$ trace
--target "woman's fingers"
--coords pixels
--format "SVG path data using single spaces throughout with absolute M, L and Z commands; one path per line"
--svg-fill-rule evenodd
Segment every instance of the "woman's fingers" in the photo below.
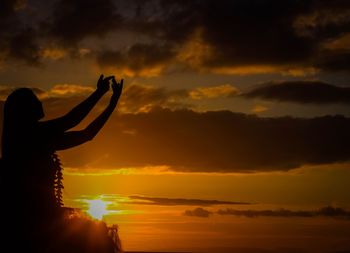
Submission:
M 113 97 L 119 99 L 120 96 L 123 88 L 123 80 L 122 78 L 120 82 L 118 82 L 114 79 L 116 78 L 112 79 L 112 81 Z
M 121 86 L 122 88 L 123 84 L 123 79 L 120 79 L 122 80 L 118 83 L 115 78 L 116 77 L 113 77 L 112 82 L 112 87 L 118 88 L 116 87 L 120 86 L 119 87 Z
M 120 86 L 120 94 L 122 92 L 123 86 L 123 79 L 121 79 Z
M 108 81 L 112 79 L 112 80 L 116 77 L 112 76 L 109 76 L 107 77 L 102 80 L 107 81 Z

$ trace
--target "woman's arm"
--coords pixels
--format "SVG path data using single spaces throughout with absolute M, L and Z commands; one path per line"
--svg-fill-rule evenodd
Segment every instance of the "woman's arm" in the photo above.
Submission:
M 97 83 L 97 89 L 86 99 L 78 105 L 65 115 L 61 117 L 47 121 L 42 122 L 41 125 L 45 128 L 50 132 L 63 132 L 74 127 L 80 123 L 87 115 L 92 109 L 100 99 L 109 89 L 109 81 L 115 77 L 111 76 L 105 78 L 101 75 Z
M 114 110 L 116 106 L 122 91 L 123 85 L 123 78 L 119 84 L 113 77 L 112 82 L 113 94 L 109 104 L 103 112 L 92 122 L 83 130 L 79 131 L 72 131 L 66 132 L 63 136 L 59 138 L 58 142 L 56 144 L 56 150 L 62 150 L 70 148 L 84 143 L 90 140 L 92 140 L 101 129 L 104 125 Z

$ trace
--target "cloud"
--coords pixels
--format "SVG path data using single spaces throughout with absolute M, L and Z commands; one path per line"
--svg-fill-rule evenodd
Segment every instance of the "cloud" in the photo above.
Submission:
M 327 46 L 330 41 L 336 40 L 350 30 L 349 4 L 345 1 L 341 1 L 331 4 L 319 0 L 315 1 L 298 1 L 290 0 L 282 2 L 270 0 L 260 2 L 239 0 L 229 1 L 218 1 L 208 0 L 187 2 L 179 1 L 149 1 L 142 6 L 138 6 L 136 15 L 126 23 L 129 29 L 166 43 L 177 53 L 176 58 L 172 60 L 172 65 L 181 64 L 193 70 L 201 72 L 205 71 L 224 74 L 277 73 L 293 75 L 300 75 L 313 74 L 319 70 L 334 71 L 339 69 L 348 70 L 348 65 L 346 61 L 348 52 L 340 51 L 336 48 Z
M 320 217 L 325 217 L 340 218 L 350 220 L 350 211 L 337 207 L 328 206 L 315 210 L 297 210 L 299 211 L 285 209 L 283 208 L 275 210 L 240 210 L 229 208 L 223 209 L 219 209 L 216 213 L 199 207 L 192 210 L 186 210 L 183 214 L 187 216 L 192 216 L 196 217 L 207 218 L 211 215 L 216 214 L 221 215 L 238 216 L 242 216 L 250 218 L 259 217 L 301 217 L 305 218 Z
M 101 68 L 111 68 L 113 69 L 122 75 L 133 76 L 143 76 L 150 77 L 159 75 L 167 69 L 167 64 L 171 61 L 175 54 L 172 50 L 172 48 L 166 45 L 148 44 L 137 43 L 133 45 L 125 51 L 120 51 L 106 50 L 98 52 L 96 57 L 97 63 Z
M 207 87 L 199 87 L 191 89 L 168 89 L 165 87 L 156 87 L 148 85 L 134 84 L 126 87 L 120 102 L 120 109 L 124 112 L 147 112 L 156 107 L 176 109 L 191 108 L 195 107 L 194 102 L 196 100 L 217 98 L 234 97 L 239 93 L 238 89 L 231 85 L 222 85 Z
M 207 0 L 201 1 L 179 1 L 151 0 L 142 2 L 136 1 L 91 0 L 87 2 L 82 0 L 60 0 L 50 3 L 43 1 L 29 1 L 25 4 L 21 1 L 5 0 L 0 15 L 0 48 L 4 58 L 8 61 L 23 61 L 28 64 L 39 66 L 44 63 L 43 59 L 59 59 L 63 57 L 63 53 L 75 58 L 80 55 L 77 51 L 80 46 L 93 50 L 97 65 L 103 68 L 119 69 L 127 76 L 155 76 L 185 70 L 226 74 L 247 74 L 254 73 L 313 74 L 318 71 L 348 71 L 349 48 L 345 46 L 350 29 L 350 7 L 346 0 L 342 0 L 331 3 L 320 0 L 306 0 L 302 1 L 288 0 L 282 2 L 277 0 L 251 1 L 242 0 L 222 1 Z M 55 52 L 46 49 L 55 48 Z
M 52 11 L 52 15 L 46 20 L 42 28 L 46 30 L 48 36 L 52 37 L 67 47 L 75 46 L 84 39 L 93 36 L 97 36 L 97 37 L 105 35 L 121 26 L 122 19 L 120 14 L 118 12 L 114 1 L 110 0 L 91 0 L 87 1 L 81 0 L 76 0 L 72 1 L 68 0 L 60 0 L 55 3 Z
M 91 93 L 96 89 L 92 88 L 94 87 L 81 85 L 69 84 L 59 84 L 54 86 L 50 89 L 49 94 L 52 96 L 58 96 L 77 95 L 83 95 Z
M 151 205 L 175 206 L 180 205 L 205 206 L 220 205 L 247 205 L 251 203 L 243 202 L 237 202 L 227 201 L 213 200 L 193 199 L 171 198 L 150 197 L 140 196 L 129 196 L 129 198 L 137 201 L 132 201 L 128 203 L 134 204 Z
M 256 105 L 252 108 L 252 112 L 257 113 L 261 113 L 267 111 L 269 108 L 265 106 L 261 105 Z
M 229 208 L 225 209 L 221 209 L 217 211 L 217 214 L 222 215 L 244 216 L 247 217 L 258 217 L 262 216 L 267 217 L 314 217 L 323 216 L 328 217 L 341 218 L 350 219 L 350 212 L 344 209 L 340 208 L 336 208 L 331 206 L 327 206 L 317 210 L 311 211 L 294 211 L 286 209 L 272 210 L 237 210 Z
M 202 208 L 198 207 L 199 208 L 196 208 L 192 210 L 186 210 L 184 213 L 185 216 L 192 216 L 197 217 L 206 218 L 213 214 L 212 212 Z
M 283 82 L 274 82 L 266 83 L 242 95 L 243 97 L 250 98 L 257 98 L 277 101 L 282 102 L 292 102 L 306 104 L 336 104 L 334 103 L 350 104 L 350 88 L 346 87 L 340 87 L 318 81 L 287 81 Z
M 349 61 L 350 55 L 350 50 L 335 50 L 329 51 L 327 50 L 321 55 L 315 65 L 317 67 L 325 70 L 329 72 L 340 72 L 349 71 L 350 65 L 348 59 Z
M 56 60 L 62 59 L 66 57 L 68 52 L 65 50 L 58 48 L 44 48 L 40 50 L 40 55 L 43 59 L 47 59 Z
M 334 50 L 350 50 L 350 33 L 345 33 L 345 34 L 340 36 L 340 37 L 334 39 L 326 42 L 325 43 L 324 47 L 327 49 Z
M 278 15 L 269 21 L 281 22 L 275 29 L 262 29 L 260 33 L 271 32 L 278 34 L 278 45 L 270 41 L 262 34 L 260 34 L 263 39 L 261 44 L 260 39 L 256 49 L 261 52 L 250 51 L 252 54 L 252 59 L 259 56 L 263 64 L 273 66 L 280 68 L 286 73 L 288 69 L 292 69 L 299 65 L 299 69 L 311 67 L 317 69 L 329 71 L 344 70 L 348 70 L 348 64 L 344 61 L 339 61 L 339 59 L 346 59 L 348 51 L 344 50 L 339 50 L 335 47 L 331 48 L 326 45 L 330 41 L 334 41 L 343 36 L 345 32 L 349 31 L 350 25 L 349 4 L 344 1 L 337 1 L 337 3 L 330 4 L 324 3 L 327 1 L 287 1 L 285 6 L 289 9 L 285 9 L 278 4 L 271 8 L 271 11 L 276 8 L 282 8 Z M 264 15 L 256 16 L 262 26 L 270 27 L 266 23 L 270 18 Z M 265 8 L 270 4 L 274 4 L 275 1 L 265 1 Z M 248 41 L 247 47 L 254 48 Z M 252 44 L 256 37 L 247 33 L 249 36 L 253 36 Z M 253 23 L 254 29 L 260 26 Z M 254 32 L 257 36 L 260 32 Z M 244 61 L 245 56 L 241 58 Z M 265 11 L 263 6 L 262 12 Z M 287 15 L 283 17 L 279 15 Z M 264 55 L 265 53 L 270 55 Z
M 38 65 L 39 61 L 39 47 L 37 43 L 37 39 L 38 35 L 36 30 L 32 28 L 25 26 L 21 20 L 20 15 L 24 10 L 26 8 L 19 8 L 21 1 L 6 0 L 2 2 L 0 14 L 0 37 L 2 38 L 0 44 L 0 51 L 2 52 L 2 56 L 3 60 L 15 60 L 24 62 L 31 65 Z
M 298 1 L 287 1 L 283 3 L 276 1 L 271 0 L 262 2 L 240 1 L 225 1 L 223 4 L 215 1 L 209 1 L 205 8 L 203 21 L 205 29 L 203 36 L 205 40 L 214 48 L 215 52 L 212 58 L 204 64 L 211 66 L 215 66 L 264 65 L 278 65 L 288 63 L 292 64 L 298 62 L 303 61 L 311 55 L 314 49 L 312 40 L 308 38 L 297 35 L 293 28 L 293 22 L 296 15 L 302 15 L 307 9 L 309 4 Z M 222 13 L 218 17 L 214 18 L 214 13 Z M 233 25 L 227 26 L 228 23 Z
M 60 0 L 53 3 L 42 1 L 30 1 L 26 2 L 19 0 L 5 0 L 2 4 L 0 15 L 0 35 L 2 39 L 0 46 L 4 60 L 11 63 L 18 61 L 23 62 L 31 66 L 40 66 L 44 65 L 43 59 L 50 58 L 55 60 L 60 59 L 67 54 L 73 57 L 80 56 L 80 53 L 77 53 L 79 44 L 88 38 L 94 37 L 100 39 L 107 34 L 118 29 L 121 25 L 122 21 L 121 15 L 118 12 L 113 0 L 96 0 L 88 1 L 76 0 L 72 1 Z M 54 47 L 54 51 L 48 49 Z M 63 49 L 70 49 L 64 52 Z
M 175 1 L 164 3 L 167 1 L 149 1 L 138 9 L 138 14 L 130 23 L 130 28 L 140 33 L 165 41 L 179 52 L 177 58 L 181 62 L 198 71 L 209 71 L 217 73 L 238 74 L 282 72 L 293 74 L 296 70 L 306 73 L 315 67 L 323 68 L 317 64 L 319 56 L 324 54 L 322 45 L 331 39 L 336 39 L 349 29 L 350 19 L 348 13 L 349 5 L 344 1 L 337 1 L 337 4 L 325 4 L 321 1 L 296 1 L 290 0 L 282 2 L 271 0 L 261 2 L 240 0 L 230 1 L 209 1 L 193 1 L 189 2 Z M 323 21 L 324 14 L 328 17 L 327 22 Z
M 189 94 L 191 98 L 196 99 L 210 98 L 225 97 L 230 97 L 235 96 L 239 94 L 239 90 L 233 86 L 228 84 L 224 84 L 226 85 L 222 85 L 210 87 L 202 87 L 191 90 Z
M 188 97 L 188 91 L 184 89 L 169 90 L 162 87 L 157 87 L 141 85 L 132 85 L 127 87 L 126 87 L 120 104 L 121 110 L 128 112 L 145 112 L 149 111 L 154 107 L 177 108 L 181 108 L 189 106 L 182 101 Z
M 23 29 L 18 32 L 9 40 L 8 51 L 8 57 L 15 59 L 20 59 L 28 64 L 35 65 L 39 65 L 40 61 L 40 48 L 37 42 L 37 32 L 32 29 Z
M 350 120 L 342 116 L 327 116 L 312 118 L 297 118 L 289 117 L 265 118 L 227 111 L 205 112 L 201 113 L 189 110 L 171 110 L 157 108 L 145 113 L 131 114 L 115 114 L 96 139 L 92 142 L 63 153 L 62 155 L 65 166 L 79 168 L 85 167 L 96 168 L 120 168 L 167 165 L 171 170 L 186 172 L 220 172 L 218 173 L 269 171 L 286 171 L 306 165 L 312 165 L 348 162 L 350 158 L 350 137 L 349 132 Z M 132 131 L 132 135 L 126 133 Z
M 238 0 L 234 1 L 192 1 L 188 2 L 178 1 L 149 1 L 138 8 L 135 17 L 126 21 L 126 25 L 129 29 L 166 43 L 172 50 L 178 53 L 172 61 L 173 65 L 181 64 L 197 71 L 222 72 L 234 69 L 239 72 L 243 67 L 245 72 L 256 72 L 257 66 L 264 71 L 268 68 L 278 72 L 279 68 L 275 65 L 285 65 L 284 69 L 294 68 L 288 65 L 302 62 L 312 54 L 314 49 L 314 41 L 306 37 L 300 36 L 294 31 L 293 22 L 295 18 L 305 12 L 309 4 L 295 3 L 295 1 L 287 1 L 283 5 L 276 1 L 271 0 L 262 2 L 255 2 Z
M 318 70 L 334 71 L 339 69 L 348 70 L 347 57 L 348 51 L 330 50 L 325 50 L 328 42 L 337 39 L 350 31 L 350 5 L 344 0 L 333 3 L 327 3 L 321 0 L 311 1 L 299 1 L 289 0 L 281 2 L 276 0 L 256 1 L 235 0 L 231 1 L 173 1 L 165 3 L 167 1 L 149 1 L 141 9 L 131 28 L 139 32 L 164 41 L 178 51 L 178 60 L 192 69 L 217 73 L 235 74 L 264 73 L 303 74 L 314 73 Z M 150 11 L 155 9 L 160 11 Z
M 350 21 L 350 13 L 349 11 L 350 7 L 349 2 L 345 0 L 333 1 L 325 1 L 320 0 L 316 1 L 308 1 L 311 3 L 309 11 L 303 15 L 298 16 L 295 21 L 295 27 L 298 32 L 299 33 L 305 36 L 312 37 L 316 37 L 323 41 L 333 39 L 344 35 L 344 32 L 348 32 Z

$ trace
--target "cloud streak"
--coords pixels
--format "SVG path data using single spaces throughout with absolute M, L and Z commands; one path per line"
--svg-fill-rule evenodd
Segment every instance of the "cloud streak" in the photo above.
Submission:
M 129 196 L 130 199 L 135 200 L 127 203 L 133 204 L 152 205 L 174 206 L 182 205 L 199 206 L 203 206 L 224 205 L 248 205 L 251 203 L 245 202 L 237 202 L 229 201 L 211 200 L 195 199 L 173 198 L 164 198 L 156 197 L 136 196 Z
M 346 87 L 341 87 L 318 81 L 286 81 L 284 82 L 273 82 L 265 83 L 258 87 L 242 95 L 243 97 L 248 98 L 258 98 L 267 100 L 271 100 L 281 102 L 291 102 L 305 104 L 345 104 L 350 105 L 350 88 Z
M 197 100 L 202 99 L 209 98 L 228 97 L 233 97 L 238 95 L 239 94 L 239 90 L 233 86 L 228 84 L 218 86 L 210 87 L 204 87 L 196 88 L 190 91 L 189 93 L 190 97 Z
M 196 208 L 192 210 L 186 210 L 184 213 L 185 216 L 191 216 L 196 217 L 207 218 L 214 213 L 212 213 L 212 212 L 202 208 Z
M 317 217 L 321 216 L 328 217 L 341 218 L 350 219 L 350 212 L 344 209 L 340 208 L 336 208 L 331 206 L 327 206 L 317 210 L 311 211 L 294 211 L 286 209 L 272 210 L 237 210 L 228 208 L 226 209 L 221 209 L 216 212 L 220 215 L 224 215 L 243 216 L 252 218 L 255 217 Z
M 226 216 L 241 216 L 250 218 L 259 217 L 284 217 L 288 218 L 297 217 L 309 218 L 318 217 L 323 217 L 342 218 L 350 221 L 350 211 L 346 210 L 342 208 L 336 208 L 331 206 L 327 206 L 316 210 L 297 210 L 299 211 L 285 209 L 269 210 L 240 210 L 229 208 L 224 209 L 220 209 L 216 212 L 210 211 L 200 207 L 196 208 L 192 210 L 186 210 L 183 214 L 187 216 L 192 216 L 196 217 L 207 218 L 214 214 Z

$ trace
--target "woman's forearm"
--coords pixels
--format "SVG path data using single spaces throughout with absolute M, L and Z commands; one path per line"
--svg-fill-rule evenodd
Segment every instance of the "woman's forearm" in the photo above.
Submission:
M 73 131 L 65 132 L 57 141 L 56 146 L 56 150 L 62 150 L 70 148 L 81 144 L 93 139 L 96 135 L 99 132 L 113 112 L 117 104 L 123 89 L 123 78 L 119 84 L 112 76 L 113 85 L 112 83 L 113 93 L 109 104 L 103 112 L 83 130 L 79 131 Z
M 97 89 L 86 99 L 77 106 L 70 111 L 66 116 L 71 122 L 74 127 L 76 125 L 83 120 L 96 104 L 100 99 L 109 89 L 109 81 L 114 78 L 114 76 L 110 76 L 105 78 L 101 75 L 98 81 L 97 85 Z
M 97 89 L 86 99 L 82 102 L 76 106 L 69 112 L 65 115 L 61 117 L 51 120 L 42 122 L 42 126 L 50 130 L 48 131 L 59 133 L 64 132 L 74 127 L 80 123 L 87 115 L 97 103 L 101 98 L 109 89 L 109 81 L 115 77 L 111 76 L 104 78 L 102 74 L 98 81 L 97 85 Z
M 70 123 L 75 125 L 82 121 L 97 103 L 105 93 L 97 89 L 90 95 L 90 96 L 75 107 L 65 116 L 67 121 L 71 122 Z
M 112 98 L 109 104 L 106 108 L 94 121 L 89 124 L 85 130 L 88 135 L 89 135 L 89 139 L 90 139 L 94 138 L 99 131 L 100 131 L 111 115 L 116 107 L 118 101 Z

